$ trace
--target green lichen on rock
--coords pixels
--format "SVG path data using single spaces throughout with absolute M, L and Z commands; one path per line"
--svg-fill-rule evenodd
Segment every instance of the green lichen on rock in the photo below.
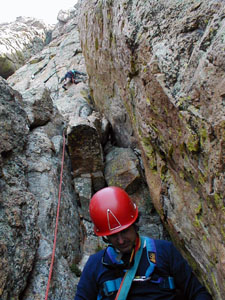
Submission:
M 179 177 L 182 179 L 186 178 L 185 177 L 185 176 L 184 172 L 180 171 L 179 173 Z
M 8 59 L 6 57 L 2 56 L 0 56 L 0 76 L 1 76 L 6 79 L 16 71 L 15 65 Z
M 177 106 L 181 109 L 186 109 L 191 103 L 190 104 L 191 98 L 190 96 L 186 96 L 184 97 L 180 97 L 177 103 Z
M 220 230 L 222 235 L 225 241 L 225 229 L 221 226 Z
M 157 104 L 156 107 L 152 101 L 151 103 L 151 108 L 153 112 L 157 115 L 159 115 L 159 111 L 160 109 Z
M 221 195 L 217 193 L 214 194 L 214 199 L 216 206 L 216 207 L 220 209 L 224 207 L 223 203 L 223 199 L 222 195 Z
M 123 103 L 127 113 L 130 119 L 131 121 L 132 119 L 132 123 L 135 127 L 136 123 L 136 117 L 135 110 L 134 106 L 132 111 L 132 109 L 130 105 L 129 106 L 129 101 L 124 101 Z M 133 94 L 134 90 L 130 89 L 129 88 L 130 94 L 131 99 L 133 99 Z
M 187 259 L 192 269 L 196 274 L 199 270 L 200 269 L 195 259 L 192 257 L 190 253 L 185 251 Z
M 154 123 L 151 123 L 150 126 L 155 133 L 158 134 L 159 134 L 159 130 L 158 129 Z M 161 135 L 161 139 L 162 141 L 162 137 Z
M 200 136 L 200 145 L 203 146 L 204 145 L 206 140 L 207 140 L 207 129 L 205 127 L 201 127 L 203 128 L 200 128 L 199 132 Z
M 17 59 L 18 63 L 22 66 L 25 62 L 25 60 L 24 55 L 22 51 L 17 50 L 15 54 L 16 54 Z
M 172 143 L 168 143 L 168 156 L 171 157 L 172 157 L 174 150 L 174 148 Z
M 137 76 L 139 71 L 138 70 L 137 65 L 136 67 L 136 62 L 133 56 L 130 56 L 130 71 L 129 76 L 131 79 L 136 76 Z
M 103 27 L 103 1 L 98 1 L 97 7 L 95 11 L 96 20 L 97 20 L 99 27 L 101 30 Z
M 206 182 L 206 176 L 199 171 L 198 178 L 199 183 L 202 185 Z
M 198 228 L 201 226 L 202 212 L 203 212 L 202 209 L 202 203 L 200 202 L 198 206 L 195 210 L 195 219 L 193 223 L 194 226 Z
M 162 181 L 165 181 L 166 177 L 166 176 L 168 169 L 166 165 L 163 165 L 160 170 L 160 177 Z
M 198 152 L 200 148 L 199 145 L 199 136 L 198 138 L 197 134 L 191 133 L 190 134 L 186 143 L 187 147 L 190 152 Z
M 151 170 L 156 170 L 157 168 L 157 163 L 155 153 L 155 151 L 150 142 L 148 138 L 142 138 L 142 140 L 141 140 L 147 156 L 149 161 L 149 165 Z
M 211 276 L 215 290 L 216 289 L 219 295 L 220 292 L 220 289 L 219 289 L 217 281 L 214 273 L 212 272 L 211 271 Z
M 40 57 L 32 59 L 29 61 L 29 64 L 32 64 L 30 65 L 35 64 L 41 62 L 43 59 L 43 57 Z
M 195 214 L 197 215 L 201 215 L 202 213 L 202 203 L 200 202 L 198 206 L 195 210 Z
M 195 216 L 195 221 L 194 219 L 193 225 L 198 228 L 200 227 L 200 222 L 197 216 Z
M 112 16 L 110 12 L 111 11 L 107 11 L 107 20 L 110 21 L 112 20 Z

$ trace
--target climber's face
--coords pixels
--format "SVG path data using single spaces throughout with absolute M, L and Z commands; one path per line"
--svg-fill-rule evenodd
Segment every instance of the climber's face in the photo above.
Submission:
M 122 253 L 130 253 L 135 245 L 136 240 L 137 236 L 137 233 L 135 229 L 134 225 L 132 225 L 126 229 L 119 232 L 115 234 L 107 236 L 108 239 L 111 244 Z

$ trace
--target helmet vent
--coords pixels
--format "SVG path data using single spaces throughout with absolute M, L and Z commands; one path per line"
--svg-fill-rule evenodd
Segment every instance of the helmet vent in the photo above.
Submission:
M 108 227 L 110 231 L 112 231 L 121 227 L 121 223 L 119 221 L 110 209 L 107 209 L 107 215 Z

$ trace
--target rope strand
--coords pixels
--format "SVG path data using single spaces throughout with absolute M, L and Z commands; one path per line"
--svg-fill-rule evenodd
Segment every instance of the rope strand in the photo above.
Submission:
M 52 255 L 50 268 L 48 280 L 45 297 L 45 300 L 49 299 L 48 298 L 48 296 L 50 285 L 52 274 L 54 262 L 55 253 L 56 247 L 56 243 L 58 227 L 58 223 L 60 207 L 61 197 L 61 189 L 62 185 L 63 169 L 64 160 L 65 148 L 65 136 L 63 132 L 63 148 L 61 164 L 60 182 L 59 186 L 58 201 L 57 211 L 55 228 L 54 237 L 54 241 Z

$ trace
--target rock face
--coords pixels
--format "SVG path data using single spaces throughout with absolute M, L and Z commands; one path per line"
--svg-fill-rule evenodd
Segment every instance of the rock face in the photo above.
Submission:
M 33 56 L 6 81 L 0 80 L 0 122 L 1 126 L 0 161 L 0 254 L 0 299 L 40 300 L 45 298 L 52 249 L 57 207 L 64 133 L 66 138 L 65 159 L 64 163 L 59 226 L 53 275 L 48 300 L 73 300 L 79 273 L 78 267 L 82 268 L 89 254 L 104 246 L 102 241 L 94 236 L 88 212 L 89 200 L 93 193 L 103 187 L 111 184 L 123 187 L 138 205 L 141 213 L 140 232 L 155 238 L 169 238 L 161 221 L 160 216 L 178 247 L 183 251 L 198 276 L 206 285 L 216 299 L 221 300 L 224 294 L 225 271 L 224 225 L 223 136 L 224 113 L 222 104 L 224 100 L 223 35 L 224 28 L 223 15 L 224 3 L 220 1 L 114 1 L 101 1 L 86 0 L 78 3 L 71 11 L 60 11 L 57 24 L 52 32 L 52 40 L 39 52 Z M 72 68 L 88 73 L 82 82 L 71 85 L 67 91 L 62 90 L 61 78 Z
M 1 299 L 7 299 L 8 291 L 14 291 L 10 296 L 17 295 L 24 288 L 29 273 L 33 267 L 33 263 L 39 238 L 39 230 L 37 225 L 38 211 L 38 205 L 34 195 L 29 191 L 26 175 L 27 164 L 24 149 L 28 139 L 29 129 L 25 111 L 21 107 L 15 99 L 15 95 L 12 89 L 8 87 L 5 81 L 1 79 L 0 84 L 0 104 L 1 116 L 0 120 L 1 130 L 1 144 L 0 151 L 1 155 L 0 166 L 0 185 L 1 189 L 0 200 L 0 219 L 1 223 L 0 230 L 0 250 L 1 256 L 0 267 L 0 291 Z
M 1 192 L 0 201 L 1 208 L 0 221 L 1 276 L 0 285 L 0 296 L 1 300 L 10 299 L 18 299 L 19 295 L 25 299 L 37 299 L 44 298 L 46 289 L 53 246 L 54 230 L 58 199 L 59 181 L 61 168 L 63 119 L 58 113 L 57 109 L 53 107 L 51 98 L 45 89 L 36 91 L 36 100 L 29 103 L 16 91 L 10 88 L 5 81 L 0 80 L 0 103 L 1 144 L 0 179 Z M 81 254 L 79 245 L 80 233 L 80 224 L 75 193 L 70 174 L 70 164 L 67 153 L 65 155 L 62 189 L 62 198 L 60 224 L 57 237 L 58 241 L 55 258 L 55 270 L 57 275 L 53 274 L 51 291 L 49 295 L 53 299 L 72 299 L 74 295 L 74 289 L 76 278 L 70 269 L 74 262 L 80 260 Z M 29 111 L 29 115 L 25 112 L 23 105 Z
M 53 40 L 40 52 L 31 58 L 27 63 L 8 78 L 7 82 L 2 79 L 1 105 L 0 116 L 2 141 L 1 146 L 1 187 L 5 187 L 1 196 L 0 232 L 3 237 L 0 242 L 3 259 L 1 263 L 0 298 L 4 300 L 9 299 L 33 300 L 44 299 L 46 290 L 53 246 L 54 230 L 57 208 L 64 132 L 66 139 L 66 146 L 61 196 L 61 202 L 55 259 L 48 300 L 73 300 L 79 273 L 88 255 L 103 246 L 103 242 L 94 236 L 88 212 L 89 200 L 93 193 L 109 184 L 113 179 L 113 184 L 122 186 L 130 192 L 133 199 L 139 205 L 143 215 L 143 220 L 140 229 L 145 233 L 157 238 L 169 238 L 155 210 L 154 210 L 141 166 L 140 154 L 137 150 L 116 147 L 116 133 L 112 132 L 111 126 L 107 119 L 95 109 L 86 77 L 80 83 L 71 85 L 67 91 L 62 90 L 61 79 L 69 69 L 74 68 L 85 72 L 84 58 L 81 50 L 77 25 L 77 9 L 59 15 L 60 19 L 52 34 Z M 111 171 L 108 162 L 117 160 L 119 152 L 121 167 Z M 22 221 L 28 226 L 19 226 Z M 28 215 L 31 206 L 32 214 Z M 14 196 L 21 195 L 19 199 Z M 23 257 L 28 257 L 27 262 Z
M 66 122 L 70 120 L 70 114 L 74 114 L 71 108 L 74 104 L 64 92 L 59 90 L 61 78 L 69 68 L 73 66 L 75 61 L 83 61 L 79 49 L 75 60 L 73 56 L 79 45 L 78 35 L 71 19 L 66 28 L 71 33 L 71 37 L 61 38 L 60 28 L 65 24 L 58 25 L 54 33 L 55 39 L 51 46 L 39 52 L 34 56 L 8 80 L 13 89 L 9 87 L 5 81 L 1 80 L 1 108 L 0 112 L 1 132 L 1 163 L 1 196 L 0 241 L 2 257 L 1 264 L 0 296 L 2 300 L 11 299 L 36 300 L 45 298 L 52 253 L 59 189 L 63 143 L 63 133 L 66 129 Z M 74 269 L 81 258 L 83 231 L 79 216 L 78 199 L 71 174 L 71 161 L 66 147 L 61 192 L 61 202 L 53 276 L 51 282 L 48 299 L 73 299 L 77 280 Z M 59 110 L 64 110 L 64 116 L 60 115 L 53 99 L 57 102 Z M 62 47 L 56 48 L 59 43 L 62 43 Z M 71 106 L 62 105 L 67 103 Z
M 119 146 L 134 147 L 137 141 L 142 154 L 146 176 L 151 196 L 156 207 L 172 236 L 190 262 L 194 259 L 192 266 L 217 299 L 222 299 L 225 292 L 225 259 L 224 236 L 225 229 L 224 200 L 224 96 L 225 89 L 224 62 L 224 32 L 225 28 L 224 17 L 225 5 L 223 1 L 124 1 L 82 1 L 79 20 L 80 38 L 94 101 L 100 112 L 104 113 L 112 126 Z
M 0 24 L 0 76 L 6 79 L 16 71 L 19 67 L 23 66 L 28 59 L 32 56 L 41 51 L 46 44 L 50 41 L 52 28 L 46 25 L 42 21 L 32 18 L 18 17 L 15 22 L 8 23 L 4 23 Z

